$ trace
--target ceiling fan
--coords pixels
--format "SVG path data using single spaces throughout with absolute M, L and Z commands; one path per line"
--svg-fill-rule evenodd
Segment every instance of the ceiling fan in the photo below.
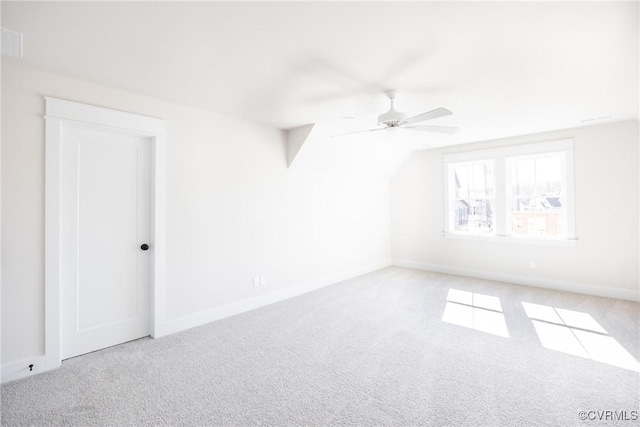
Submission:
M 405 129 L 415 131 L 423 131 L 447 134 L 452 134 L 458 131 L 459 127 L 443 126 L 435 126 L 415 125 L 418 123 L 425 121 L 447 116 L 454 114 L 446 108 L 439 108 L 410 117 L 405 114 L 394 109 L 394 100 L 398 92 L 395 90 L 388 90 L 383 93 L 390 99 L 390 110 L 378 116 L 377 121 L 377 127 L 372 129 L 362 130 L 334 135 L 334 137 L 360 133 L 385 130 L 394 128 Z M 344 117 L 350 119 L 354 119 L 351 117 Z

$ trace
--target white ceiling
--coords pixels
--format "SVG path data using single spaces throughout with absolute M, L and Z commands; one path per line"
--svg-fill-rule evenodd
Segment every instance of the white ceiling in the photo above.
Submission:
M 401 90 L 395 107 L 412 115 L 443 106 L 453 111 L 455 115 L 428 123 L 459 126 L 463 129 L 449 141 L 455 144 L 638 117 L 639 71 L 638 3 L 510 2 L 493 3 L 397 2 L 194 2 L 125 2 L 17 3 L 2 1 L 2 27 L 24 33 L 24 63 L 49 71 L 285 129 L 345 116 L 373 119 L 389 107 L 381 91 L 387 87 Z M 581 120 L 608 116 L 612 118 L 587 122 Z

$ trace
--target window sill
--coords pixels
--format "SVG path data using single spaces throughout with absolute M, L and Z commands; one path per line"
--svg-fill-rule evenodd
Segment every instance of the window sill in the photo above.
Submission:
M 577 238 L 547 238 L 525 237 L 491 235 L 466 234 L 442 232 L 445 239 L 463 240 L 478 241 L 495 242 L 514 243 L 519 244 L 542 245 L 570 247 L 575 247 L 577 243 Z

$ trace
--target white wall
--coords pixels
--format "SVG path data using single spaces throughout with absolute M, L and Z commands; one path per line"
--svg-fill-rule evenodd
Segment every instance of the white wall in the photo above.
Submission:
M 2 60 L 2 364 L 42 355 L 44 350 L 44 125 L 44 95 L 162 118 L 168 120 L 167 257 L 167 316 L 169 321 L 183 318 L 262 295 L 280 292 L 309 283 L 324 283 L 328 280 L 363 272 L 390 264 L 390 191 L 388 178 L 364 171 L 341 173 L 287 167 L 285 139 L 282 131 L 167 102 L 34 70 L 10 59 Z M 252 288 L 252 276 L 266 276 L 267 286 L 256 289 Z
M 413 262 L 415 266 L 441 267 L 464 273 L 502 275 L 507 278 L 531 278 L 542 284 L 569 283 L 629 292 L 638 292 L 638 214 L 638 122 L 623 122 L 414 153 L 389 185 L 389 168 L 368 158 L 367 164 L 378 166 L 367 169 L 346 157 L 334 158 L 316 146 L 287 169 L 284 132 L 215 114 L 31 69 L 12 59 L 2 59 L 2 364 L 42 355 L 44 350 L 44 99 L 45 95 L 163 118 L 169 121 L 167 240 L 167 315 L 169 322 L 191 317 L 228 305 L 314 283 L 323 283 L 387 264 L 391 258 Z M 443 239 L 443 180 L 442 153 L 556 139 L 575 138 L 577 247 L 553 247 Z M 266 276 L 267 287 L 252 289 L 252 276 Z M 365 153 L 353 144 L 356 160 Z M 528 269 L 529 260 L 536 260 L 537 269 Z
M 639 145 L 637 121 L 626 121 L 445 148 L 415 152 L 392 181 L 392 255 L 397 264 L 454 273 L 513 281 L 519 283 L 637 299 L 639 286 Z M 578 240 L 575 248 L 532 244 L 445 239 L 442 233 L 444 229 L 443 195 L 444 191 L 442 154 L 534 142 L 540 142 L 574 137 L 575 146 L 576 228 Z M 536 261 L 536 269 L 529 269 L 529 261 Z

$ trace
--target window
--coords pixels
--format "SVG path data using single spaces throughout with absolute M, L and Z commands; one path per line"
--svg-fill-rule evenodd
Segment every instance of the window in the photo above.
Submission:
M 444 159 L 446 176 L 445 183 L 445 233 L 449 236 L 479 236 L 527 240 L 566 241 L 575 239 L 573 216 L 573 140 L 565 140 L 446 155 Z
M 508 232 L 513 235 L 562 237 L 566 237 L 567 229 L 566 225 L 565 192 L 566 185 L 563 171 L 565 162 L 563 153 L 549 153 L 543 155 L 508 158 L 507 163 L 510 182 L 507 187 L 508 193 Z
M 478 162 L 455 164 L 451 169 L 454 186 L 451 210 L 453 227 L 455 231 L 486 233 L 492 232 L 494 220 L 493 211 L 494 184 L 493 173 L 493 161 Z

